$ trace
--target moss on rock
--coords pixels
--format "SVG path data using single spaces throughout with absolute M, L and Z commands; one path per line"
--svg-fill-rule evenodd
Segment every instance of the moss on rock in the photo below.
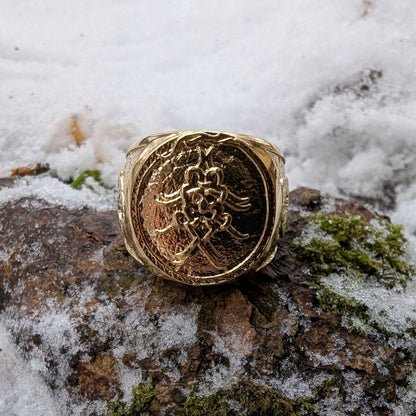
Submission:
M 380 217 L 371 224 L 366 222 L 357 216 L 345 217 L 334 214 L 319 213 L 305 217 L 311 223 L 318 227 L 319 233 L 308 241 L 300 240 L 293 242 L 298 256 L 302 259 L 311 261 L 310 271 L 315 278 L 333 273 L 349 271 L 358 279 L 375 278 L 381 285 L 391 288 L 398 284 L 405 286 L 415 272 L 415 268 L 406 261 L 406 251 L 407 241 L 403 233 L 403 227 Z
M 316 410 L 311 397 L 302 397 L 292 400 L 284 396 L 273 388 L 259 385 L 242 378 L 238 383 L 228 388 L 222 388 L 207 396 L 200 396 L 193 391 L 188 397 L 179 413 L 184 416 L 223 416 L 244 414 L 248 416 L 291 416 L 314 415 Z M 147 384 L 139 384 L 132 387 L 132 397 L 130 402 L 128 403 L 117 398 L 108 404 L 106 416 L 140 416 L 153 414 L 150 410 L 150 402 L 155 398 L 157 399 L 151 379 Z
M 187 416 L 227 416 L 229 409 L 229 405 L 224 399 L 224 398 L 220 392 L 219 392 L 206 396 L 199 396 L 192 394 L 187 400 L 184 405 L 184 410 L 183 414 Z
M 383 332 L 377 323 L 371 322 L 368 307 L 352 297 L 344 296 L 337 293 L 322 282 L 322 278 L 334 274 L 341 274 L 358 281 L 370 281 L 390 289 L 398 286 L 405 287 L 415 274 L 415 268 L 407 260 L 407 242 L 401 225 L 393 224 L 385 218 L 378 217 L 369 223 L 357 216 L 344 217 L 339 215 L 320 212 L 304 217 L 312 225 L 304 235 L 292 243 L 296 253 L 299 259 L 309 264 L 312 281 L 304 284 L 316 290 L 319 307 L 324 311 L 334 312 L 341 316 L 345 315 L 358 319 L 377 330 Z M 362 332 L 362 329 L 352 325 L 349 329 L 355 332 Z
M 296 416 L 306 414 L 313 415 L 315 411 L 315 407 L 310 398 L 304 397 L 292 400 L 284 396 L 275 389 L 271 387 L 261 386 L 242 378 L 238 383 L 227 389 L 220 389 L 208 396 L 198 396 L 192 393 L 184 404 L 184 415 L 189 416 L 218 416 L 235 415 L 240 414 L 239 410 L 248 416 L 264 416 L 268 415 L 281 416 Z
M 154 388 L 153 383 L 150 379 L 147 384 L 139 384 L 132 387 L 132 397 L 129 403 L 122 401 L 118 398 L 111 402 L 107 406 L 107 411 L 106 416 L 137 416 L 148 415 L 150 403 L 154 396 Z

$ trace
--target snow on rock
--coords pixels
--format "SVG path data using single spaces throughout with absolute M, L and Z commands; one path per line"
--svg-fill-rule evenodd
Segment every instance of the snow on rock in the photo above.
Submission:
M 19 200 L 26 197 L 33 197 L 40 198 L 49 204 L 64 205 L 70 208 L 94 207 L 100 210 L 107 210 L 115 207 L 115 192 L 97 186 L 93 190 L 85 188 L 81 191 L 76 190 L 56 178 L 45 176 L 40 177 L 27 177 L 17 181 L 12 187 L 0 189 L 0 206 L 4 206 L 7 202 Z
M 6 355 L 16 358 L 0 364 L 9 372 L 0 382 L 1 388 L 38 379 L 40 393 L 48 398 L 47 405 L 73 415 L 104 414 L 106 403 L 118 395 L 128 401 L 133 385 L 153 379 L 155 396 L 151 403 L 151 414 L 168 414 L 171 409 L 180 409 L 192 391 L 202 397 L 238 386 L 258 391 L 259 397 L 270 389 L 290 407 L 312 402 L 319 414 L 365 410 L 365 414 L 376 415 L 378 411 L 414 412 L 414 336 L 411 330 L 414 320 L 412 295 L 414 288 L 410 281 L 405 291 L 380 289 L 372 279 L 352 289 L 334 275 L 322 279 L 321 286 L 316 287 L 305 259 L 297 260 L 294 243 L 308 227 L 301 215 L 322 209 L 361 214 L 369 219 L 374 214 L 355 202 L 326 197 L 311 189 L 300 188 L 291 193 L 292 203 L 287 228 L 276 257 L 266 271 L 221 287 L 189 287 L 153 277 L 139 266 L 126 251 L 118 228 L 116 211 L 69 208 L 31 199 L 5 205 L 0 220 L 2 231 L 0 238 L 0 305 Z M 345 313 L 352 318 L 356 310 L 323 310 L 319 303 L 323 284 L 332 290 L 332 297 L 345 295 L 342 289 L 372 310 L 368 324 L 373 326 L 373 332 L 348 330 L 351 320 L 344 322 Z M 25 408 L 25 396 L 21 397 L 19 388 L 13 388 L 0 403 L 0 415 L 9 410 L 11 401 L 17 409 Z M 382 305 L 376 305 L 373 295 L 383 299 Z M 239 397 L 229 397 L 229 405 L 237 401 Z M 400 337 L 407 330 L 408 338 Z
M 20 353 L 13 342 L 9 332 L 1 322 L 0 325 L 0 366 L 1 370 L 0 383 L 0 414 L 6 414 L 12 416 L 29 416 L 36 415 L 55 416 L 58 414 L 66 414 L 59 411 L 59 404 L 55 400 L 51 391 L 44 383 L 41 376 L 21 357 Z

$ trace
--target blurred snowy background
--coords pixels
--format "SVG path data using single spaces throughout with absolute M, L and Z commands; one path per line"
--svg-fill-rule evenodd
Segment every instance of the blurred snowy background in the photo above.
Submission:
M 156 132 L 185 129 L 209 129 L 253 134 L 278 144 L 286 156 L 286 165 L 291 189 L 301 184 L 363 201 L 404 225 L 411 240 L 416 240 L 416 11 L 412 0 L 316 0 L 312 2 L 297 0 L 235 0 L 223 1 L 157 0 L 25 1 L 1 0 L 0 24 L 0 176 L 7 176 L 12 168 L 33 163 L 49 163 L 51 170 L 48 175 L 22 178 L 15 186 L 0 190 L 0 206 L 23 196 L 33 195 L 73 207 L 87 205 L 101 209 L 116 208 L 115 191 L 118 172 L 124 163 L 125 151 L 137 139 Z M 48 390 L 19 358 L 5 328 L 0 324 L 0 414 L 25 414 L 26 404 L 32 415 L 56 414 L 48 397 Z M 104 186 L 98 194 L 87 188 L 77 191 L 66 183 L 88 169 L 99 169 Z M 75 145 L 71 131 L 72 120 L 76 120 L 87 140 L 79 147 Z M 33 395 L 19 400 L 22 391 L 34 386 Z M 15 412 L 10 411 L 11 403 L 18 403 Z

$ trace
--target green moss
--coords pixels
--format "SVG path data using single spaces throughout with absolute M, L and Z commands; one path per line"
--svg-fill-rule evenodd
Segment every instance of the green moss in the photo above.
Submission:
M 81 173 L 78 177 L 71 182 L 71 186 L 75 189 L 79 190 L 82 189 L 83 185 L 85 185 L 87 178 L 91 178 L 96 182 L 101 185 L 102 183 L 101 179 L 100 172 L 99 170 L 85 170 L 85 171 Z M 94 190 L 94 187 L 90 185 L 86 185 L 89 189 Z
M 300 416 L 304 415 L 313 416 L 317 413 L 311 397 L 301 397 L 295 400 L 291 400 L 283 395 L 273 388 L 258 385 L 245 379 L 241 379 L 238 383 L 226 389 L 220 389 L 208 396 L 198 396 L 194 391 L 189 395 L 181 410 L 178 414 L 185 416 L 237 416 L 242 412 L 248 416 Z M 150 402 L 155 397 L 153 384 L 151 380 L 146 384 L 140 384 L 132 387 L 132 400 L 127 403 L 117 398 L 107 405 L 107 411 L 106 416 L 139 416 L 150 415 Z
M 324 214 L 323 212 L 307 217 L 308 221 L 316 225 L 321 232 L 320 236 L 315 236 L 307 243 L 300 241 L 294 243 L 298 256 L 311 262 L 310 268 L 314 277 L 345 271 L 350 271 L 358 279 L 374 278 L 382 285 L 391 288 L 398 284 L 403 286 L 411 279 L 415 272 L 415 268 L 405 261 L 407 242 L 401 225 L 393 224 L 382 218 L 377 219 L 378 224 L 372 226 L 357 216 L 344 218 L 334 214 Z
M 137 416 L 148 415 L 149 407 L 150 403 L 154 396 L 154 389 L 153 384 L 151 380 L 146 384 L 140 384 L 132 387 L 132 398 L 129 404 L 117 398 L 111 402 L 107 406 L 107 411 L 106 416 Z
M 218 392 L 209 396 L 201 397 L 191 393 L 190 397 L 186 401 L 184 405 L 184 410 L 183 414 L 187 416 L 227 416 L 229 409 L 229 405 L 224 399 L 222 392 Z
M 296 416 L 305 414 L 314 415 L 315 407 L 310 398 L 300 398 L 293 401 L 282 395 L 275 389 L 258 385 L 243 379 L 229 389 L 220 389 L 213 394 L 203 397 L 191 394 L 184 405 L 184 416 L 223 416 L 235 414 L 232 408 L 231 402 L 237 404 L 244 412 L 247 416 Z
M 370 328 L 385 332 L 376 322 L 370 320 L 368 307 L 353 298 L 339 295 L 322 283 L 322 278 L 333 273 L 347 275 L 351 278 L 361 281 L 367 280 L 376 282 L 388 288 L 392 288 L 398 285 L 405 286 L 412 278 L 415 273 L 415 268 L 406 261 L 406 250 L 407 242 L 401 225 L 392 224 L 385 219 L 380 218 L 376 219 L 374 224 L 370 224 L 355 216 L 345 218 L 334 214 L 325 214 L 321 212 L 305 218 L 315 227 L 315 235 L 310 239 L 305 238 L 294 241 L 293 245 L 299 259 L 309 263 L 313 282 L 304 283 L 316 290 L 319 307 L 325 311 L 335 312 L 339 315 L 358 319 Z M 352 325 L 348 328 L 354 332 L 363 332 L 362 328 Z
M 283 396 L 276 390 L 272 388 L 259 386 L 244 380 L 232 387 L 230 391 L 230 397 L 239 402 L 242 408 L 246 410 L 248 416 L 263 415 L 296 415 L 292 402 L 287 398 Z
M 407 360 L 403 360 L 403 362 L 401 363 L 404 367 L 408 376 L 411 375 L 415 375 L 416 373 L 416 365 L 413 363 Z
M 317 295 L 320 305 L 321 309 L 326 312 L 335 312 L 340 315 L 344 315 L 348 313 L 359 318 L 363 319 L 365 321 L 369 319 L 368 308 L 367 306 L 361 303 L 357 302 L 354 298 L 342 296 L 335 293 L 323 285 L 318 284 L 314 286 L 317 291 Z
M 294 404 L 294 408 L 296 412 L 296 415 L 301 415 L 314 416 L 318 414 L 316 406 L 315 406 L 312 398 L 310 397 L 300 397 L 295 400 Z
M 106 415 L 109 416 L 120 416 L 127 415 L 127 409 L 126 411 L 127 406 L 125 402 L 120 401 L 120 400 L 121 399 L 117 398 L 115 400 L 107 404 L 107 411 Z

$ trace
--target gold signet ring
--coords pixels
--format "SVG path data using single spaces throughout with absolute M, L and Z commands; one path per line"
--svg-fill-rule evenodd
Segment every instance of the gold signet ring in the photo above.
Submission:
M 139 263 L 157 276 L 191 285 L 209 285 L 230 282 L 246 272 L 258 270 L 268 264 L 275 254 L 279 237 L 284 230 L 288 209 L 288 184 L 284 168 L 284 158 L 278 148 L 264 140 L 245 135 L 210 131 L 178 131 L 146 137 L 132 146 L 128 151 L 125 168 L 120 172 L 119 185 L 119 218 L 127 250 Z

